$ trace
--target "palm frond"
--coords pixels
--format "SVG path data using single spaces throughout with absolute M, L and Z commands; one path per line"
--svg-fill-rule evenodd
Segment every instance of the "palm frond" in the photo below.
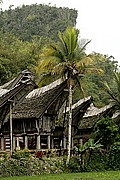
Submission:
M 67 66 L 67 63 L 65 62 L 61 62 L 63 63 L 60 63 L 55 66 L 54 67 L 53 69 L 54 73 L 60 75 L 61 74 L 65 74 Z
M 81 48 L 80 52 L 83 52 L 88 44 L 92 41 L 90 39 L 89 41 L 85 43 L 83 47 Z
M 93 61 L 90 57 L 86 56 L 88 57 L 86 57 L 82 59 L 76 63 L 76 67 L 78 68 L 81 67 L 79 68 L 84 67 L 85 67 L 91 64 Z
M 106 91 L 110 97 L 111 99 L 112 101 L 113 99 L 114 104 L 116 104 L 119 108 L 120 106 L 120 90 L 119 92 L 120 88 L 120 80 L 116 73 L 114 73 L 115 80 L 115 84 L 117 92 L 115 94 L 113 91 L 110 86 L 109 86 L 107 82 L 104 82 L 104 86 Z
M 69 57 L 69 61 L 70 60 L 77 45 L 78 37 L 77 33 L 76 32 L 75 28 L 71 27 L 68 27 L 65 32 L 63 36 L 61 32 L 58 33 L 60 34 L 58 34 L 61 41 L 63 45 L 63 49 L 62 47 L 64 54 L 65 52 L 65 55 Z
M 74 51 L 76 47 L 78 39 L 78 36 L 77 36 L 75 28 L 71 27 L 68 27 L 66 31 L 64 36 L 64 40 L 67 46 L 69 56 L 70 55 L 74 52 Z
M 60 47 L 62 51 L 65 56 L 68 54 L 68 48 L 66 42 L 65 43 L 64 38 L 61 32 L 59 32 L 58 35 L 61 42 L 61 43 Z
M 104 84 L 105 90 L 111 93 L 112 93 L 111 89 L 107 82 L 102 83 Z
M 105 73 L 104 72 L 102 69 L 90 66 L 89 66 L 85 68 L 84 67 L 84 72 L 88 74 L 93 74 L 93 73 L 98 75 L 102 75 L 101 76 Z
M 79 89 L 82 94 L 83 97 L 85 97 L 84 90 L 82 86 L 82 84 L 78 77 L 76 76 L 75 78 L 77 82 Z
M 116 84 L 117 89 L 120 96 L 120 73 L 113 72 L 114 77 Z
M 45 58 L 48 57 L 46 58 L 51 57 L 49 58 L 53 57 L 56 57 L 57 60 L 63 59 L 63 57 L 61 56 L 63 56 L 61 52 L 57 46 L 53 44 L 50 44 L 49 47 L 48 47 L 44 49 L 43 50 L 42 55 L 41 53 L 41 58 Z

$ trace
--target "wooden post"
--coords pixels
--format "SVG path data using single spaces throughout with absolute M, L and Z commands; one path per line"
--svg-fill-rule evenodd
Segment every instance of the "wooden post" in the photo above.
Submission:
M 80 146 L 83 146 L 83 139 L 81 138 L 80 137 L 79 142 Z
M 65 151 L 66 147 L 66 137 L 64 135 L 63 142 L 63 148 Z
M 71 143 L 71 148 L 75 147 L 74 146 L 74 140 L 72 136 Z
M 41 146 L 40 145 L 40 135 L 37 135 L 37 140 L 36 149 L 39 150 L 40 150 Z
M 28 138 L 26 134 L 25 136 L 25 149 L 29 148 L 28 147 Z
M 16 148 L 16 138 L 17 137 L 13 136 L 13 150 L 17 149 Z
M 4 137 L 1 137 L 1 150 L 4 151 Z
M 51 148 L 54 149 L 54 137 L 52 137 L 51 142 Z
M 17 137 L 17 145 L 16 150 L 20 150 L 19 137 Z
M 50 149 L 50 135 L 48 135 L 47 141 L 48 145 L 48 149 Z
M 10 154 L 12 157 L 13 146 L 12 137 L 13 139 L 12 134 L 13 134 L 12 129 L 12 102 L 10 102 Z

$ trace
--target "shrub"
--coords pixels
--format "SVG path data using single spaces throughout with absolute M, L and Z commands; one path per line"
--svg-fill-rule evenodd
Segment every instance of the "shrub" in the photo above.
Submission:
M 103 171 L 108 169 L 108 156 L 106 152 L 105 151 L 101 151 L 97 150 L 93 152 L 90 159 L 88 161 L 89 156 L 88 154 L 88 157 L 86 157 L 83 171 Z
M 38 159 L 40 158 L 33 157 L 29 157 L 31 158 L 22 158 L 14 159 L 12 158 L 7 160 L 1 159 L 0 160 L 0 177 L 17 176 L 31 176 L 43 174 L 58 173 L 62 173 L 64 169 L 64 167 L 63 158 L 45 158 L 42 160 Z
M 108 162 L 111 169 L 116 170 L 120 170 L 120 142 L 117 142 L 113 144 L 109 152 L 109 161 Z
M 31 156 L 31 154 L 29 150 L 25 149 L 23 150 L 17 151 L 13 153 L 12 158 L 17 159 L 26 158 L 30 158 Z
M 0 152 L 0 158 L 6 159 L 6 160 L 10 157 L 10 153 L 4 152 Z
M 42 159 L 43 156 L 43 152 L 41 151 L 37 151 L 35 154 L 36 158 Z
M 68 168 L 70 172 L 80 172 L 80 171 L 82 167 L 80 165 L 79 158 L 77 156 L 73 156 L 70 160 L 70 161 L 67 167 Z

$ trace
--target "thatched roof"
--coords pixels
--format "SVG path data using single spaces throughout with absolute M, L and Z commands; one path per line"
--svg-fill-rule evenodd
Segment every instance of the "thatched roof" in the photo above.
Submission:
M 117 111 L 113 114 L 112 119 L 118 118 L 120 116 L 120 112 L 118 111 Z
M 72 105 L 72 127 L 73 131 L 72 129 L 72 134 L 73 136 L 77 133 L 78 129 L 79 126 L 78 126 L 86 111 L 90 105 L 92 101 L 92 97 L 90 96 L 88 97 L 84 97 L 86 98 L 81 99 L 76 103 Z M 68 124 L 68 119 L 67 121 L 65 121 L 64 125 L 66 128 Z M 66 109 L 66 112 L 70 111 L 69 110 L 68 106 Z M 67 128 L 65 129 L 65 133 L 67 136 Z M 64 112 L 65 114 L 65 111 Z
M 6 89 L 2 89 L 1 87 L 0 92 L 0 97 L 1 97 L 10 91 Z
M 86 112 L 84 116 L 84 118 L 96 116 L 101 114 L 107 111 L 108 110 L 109 110 L 114 106 L 111 104 L 107 105 L 101 108 L 99 108 L 95 107 L 92 103 L 91 105 Z
M 115 123 L 119 125 L 120 123 L 120 111 L 116 111 L 113 115 L 112 118 Z
M 78 124 L 83 117 L 85 113 L 90 105 L 92 101 L 92 97 L 90 96 L 88 97 L 84 97 L 86 98 L 81 99 L 76 103 L 72 106 L 73 111 L 73 115 L 71 116 L 73 116 L 73 120 L 72 124 L 78 126 Z
M 55 81 L 50 84 L 40 88 L 38 88 L 29 93 L 26 97 L 26 99 L 27 99 L 38 97 L 42 95 L 40 94 L 42 94 L 53 89 L 58 86 L 62 84 L 63 82 L 63 80 L 61 79 L 59 79 Z
M 17 105 L 13 113 L 13 118 L 16 119 L 25 119 L 36 118 L 40 118 L 47 110 L 47 113 L 51 114 L 53 113 L 57 113 L 58 110 L 61 106 L 65 100 L 68 94 L 68 93 L 65 92 L 64 89 L 67 88 L 67 80 L 63 81 L 61 80 L 63 79 L 60 79 L 48 85 L 38 89 L 34 90 L 27 95 L 25 99 L 21 103 Z
M 80 121 L 79 128 L 79 129 L 83 129 L 92 128 L 100 118 L 102 116 L 104 117 L 109 116 L 111 117 L 113 113 L 113 105 L 111 104 L 105 106 L 101 108 L 99 108 L 95 107 L 92 103 L 91 105 L 88 109 L 83 117 L 84 118 Z
M 31 80 L 32 78 L 32 76 L 30 72 L 26 70 L 22 71 L 18 76 L 18 77 L 15 78 L 9 82 L 1 86 L 0 87 L 0 107 L 1 107 L 17 94 L 19 93 L 21 89 L 27 86 L 28 86 L 32 85 L 30 86 L 34 88 L 31 88 L 31 90 L 36 87 L 37 87 L 35 83 Z M 26 91 L 25 95 L 26 97 L 27 93 Z M 29 91 L 28 92 L 29 94 Z
M 15 78 L 1 86 L 0 85 L 0 90 L 3 89 L 11 90 L 12 89 L 19 85 L 20 83 L 24 83 L 29 80 L 33 80 L 34 76 L 33 75 L 30 71 L 26 70 L 23 71 Z
M 0 121 L 4 121 L 5 115 L 6 117 L 9 112 L 9 106 L 11 99 L 14 103 L 14 106 L 20 101 L 32 90 L 37 87 L 35 83 L 31 80 L 33 77 L 29 71 L 25 70 L 26 71 L 23 71 L 18 75 L 19 76 L 15 78 L 9 82 L 1 86 L 0 87 Z

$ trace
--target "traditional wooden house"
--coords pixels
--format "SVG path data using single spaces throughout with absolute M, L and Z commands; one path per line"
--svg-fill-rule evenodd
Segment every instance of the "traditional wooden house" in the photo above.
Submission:
M 72 106 L 72 127 L 71 125 L 72 130 L 71 149 L 74 145 L 74 140 L 76 135 L 78 131 L 79 124 L 83 117 L 85 113 L 89 107 L 92 101 L 92 97 L 90 96 L 79 100 L 78 102 L 73 105 Z M 68 138 L 68 115 L 67 117 L 68 113 L 68 108 L 66 108 L 66 111 L 64 108 L 63 124 L 60 126 L 59 127 L 57 126 L 55 130 L 54 135 L 57 139 L 58 136 L 61 141 L 61 148 L 66 149 L 66 144 L 67 146 L 66 142 Z M 80 138 L 79 136 L 78 139 Z
M 67 104 L 66 102 L 68 98 L 68 85 L 67 80 L 63 81 L 64 80 L 59 79 L 48 85 L 41 88 L 34 89 L 38 86 L 32 81 L 32 77 L 31 73 L 25 70 L 16 78 L 8 83 L 0 87 L 0 149 L 2 150 L 11 151 L 24 148 L 32 149 L 36 150 L 45 149 L 61 148 L 66 149 L 67 145 L 68 131 L 68 119 L 67 115 L 68 109 L 66 108 Z M 94 125 L 101 116 L 107 116 L 108 114 L 112 117 L 113 113 L 113 109 L 112 104 L 99 109 L 92 105 L 92 97 L 87 97 L 80 100 L 72 106 L 72 143 L 71 147 L 75 146 L 75 142 L 82 143 L 84 138 L 88 138 L 93 129 Z M 61 125 L 56 125 L 56 120 L 57 122 L 62 111 L 63 114 L 63 120 Z M 63 112 L 64 108 L 64 114 Z
M 75 138 L 78 138 L 79 137 L 81 144 L 86 141 L 94 130 L 94 128 L 96 124 L 97 121 L 102 117 L 108 117 L 106 116 L 112 117 L 115 111 L 114 108 L 115 107 L 111 104 L 107 105 L 101 108 L 98 108 L 93 105 L 93 104 L 92 102 L 90 106 L 87 110 L 83 117 L 79 122 L 78 126 L 78 130 L 75 136 Z
M 12 115 L 12 126 L 13 132 L 12 130 L 13 138 L 13 144 L 12 146 L 13 150 L 22 148 L 37 149 L 47 149 L 54 148 L 54 144 L 55 138 L 54 140 L 53 135 L 55 128 L 55 121 L 56 119 L 60 108 L 66 99 L 68 95 L 68 91 L 66 91 L 67 85 L 67 80 L 63 81 L 60 79 L 50 84 L 50 85 L 40 88 L 36 89 L 32 91 L 21 101 L 15 106 Z M 2 135 L 3 137 L 9 135 L 9 120 L 6 120 L 4 124 L 1 129 Z
M 29 71 L 25 70 L 18 75 L 18 77 L 7 83 L 2 86 L 0 86 L 0 149 L 3 150 L 8 150 L 9 152 L 10 148 L 10 127 L 12 128 L 12 123 L 10 126 L 10 119 L 12 118 L 12 111 L 19 102 L 22 101 L 25 96 L 32 90 L 37 87 L 35 83 L 32 81 L 33 77 L 33 76 Z M 7 127 L 6 125 L 7 122 Z M 12 130 L 11 128 L 11 132 Z

